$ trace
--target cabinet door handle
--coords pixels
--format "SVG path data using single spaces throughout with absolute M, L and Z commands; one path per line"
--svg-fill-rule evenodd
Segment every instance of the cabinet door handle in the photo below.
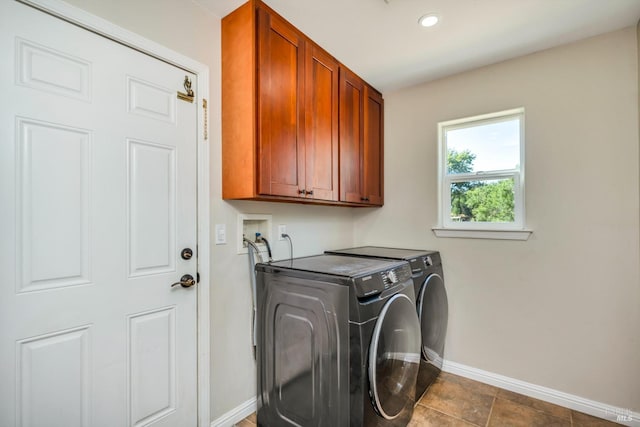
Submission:
M 309 190 L 305 193 L 308 195 L 313 195 L 313 190 Z
M 299 189 L 298 192 L 299 194 L 304 195 L 306 194 L 306 190 L 303 189 Z
M 361 197 L 361 201 L 363 201 L 368 202 L 369 200 L 369 198 L 367 197 Z

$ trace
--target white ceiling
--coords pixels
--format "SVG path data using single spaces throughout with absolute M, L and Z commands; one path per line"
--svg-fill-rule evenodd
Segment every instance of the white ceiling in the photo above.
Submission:
M 266 0 L 265 2 L 335 57 L 382 92 L 435 79 L 636 24 L 640 18 L 640 0 L 389 0 L 389 4 L 383 0 Z M 244 2 L 244 0 L 194 0 L 222 18 Z M 417 23 L 419 16 L 433 12 L 440 16 L 440 23 L 433 28 L 422 28 Z

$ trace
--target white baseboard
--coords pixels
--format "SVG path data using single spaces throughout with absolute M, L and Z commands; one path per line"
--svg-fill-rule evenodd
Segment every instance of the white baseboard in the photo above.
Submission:
M 454 374 L 531 397 L 581 412 L 600 418 L 619 423 L 627 426 L 640 427 L 640 413 L 606 404 L 526 382 L 464 365 L 456 362 L 445 360 L 441 370 Z
M 257 401 L 256 397 L 253 397 L 219 417 L 211 422 L 211 427 L 232 427 L 243 419 L 255 412 L 257 408 Z

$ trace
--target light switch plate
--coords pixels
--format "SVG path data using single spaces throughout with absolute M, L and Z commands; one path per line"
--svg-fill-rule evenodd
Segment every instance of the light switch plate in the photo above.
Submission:
M 216 224 L 215 227 L 215 244 L 217 245 L 221 245 L 226 244 L 226 224 Z

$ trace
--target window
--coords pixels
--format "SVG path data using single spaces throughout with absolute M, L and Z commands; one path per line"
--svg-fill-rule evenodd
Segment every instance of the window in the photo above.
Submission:
M 465 230 L 524 230 L 524 108 L 512 110 L 438 123 L 440 159 L 439 169 L 440 197 L 439 203 L 442 229 Z

